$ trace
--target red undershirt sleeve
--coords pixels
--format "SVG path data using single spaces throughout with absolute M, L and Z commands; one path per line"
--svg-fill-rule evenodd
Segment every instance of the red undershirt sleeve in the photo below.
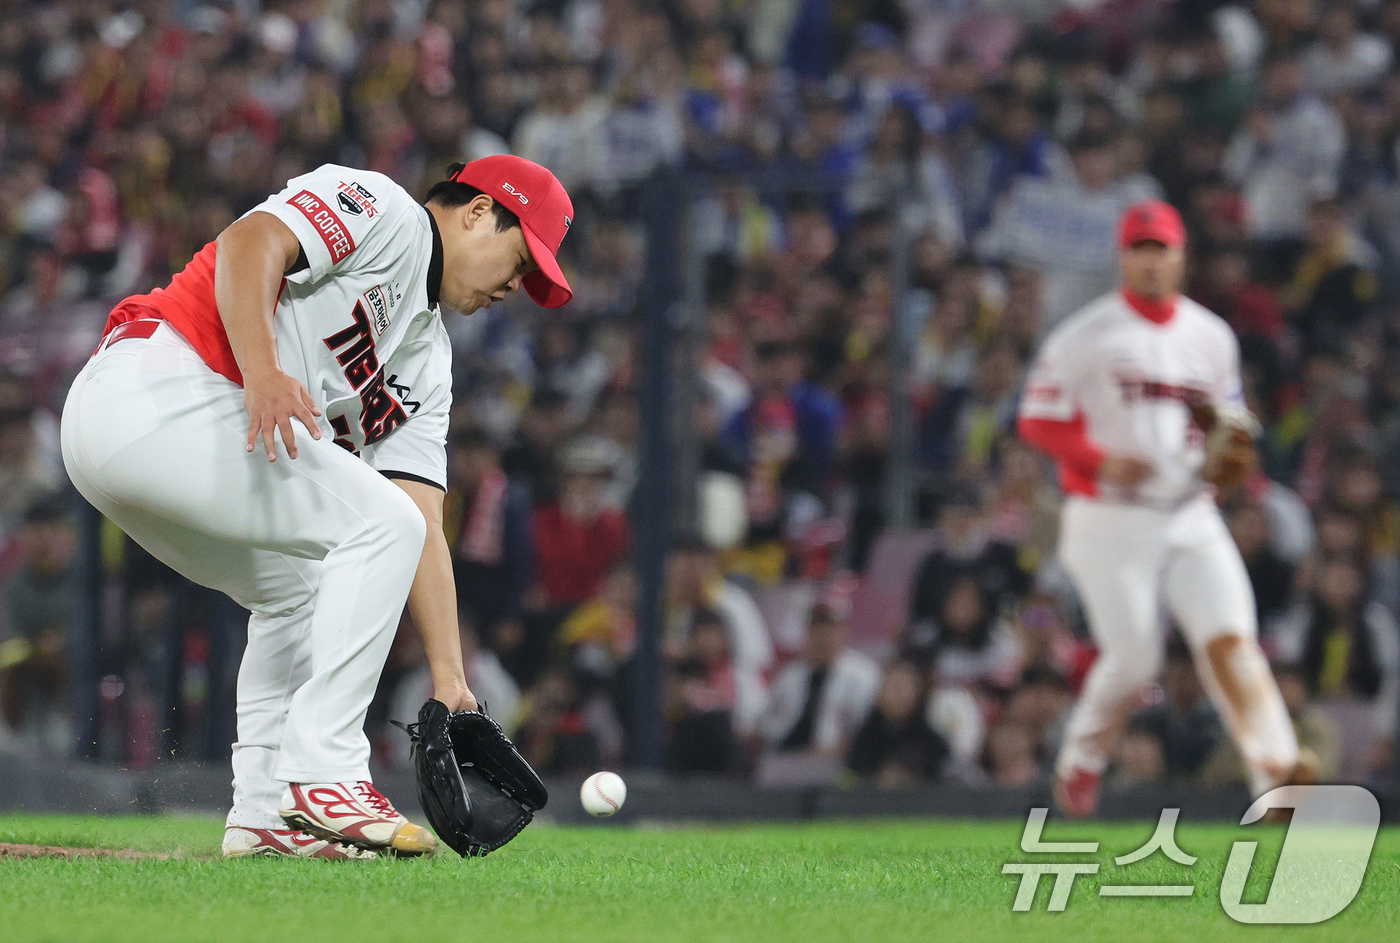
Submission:
M 1105 456 L 1104 450 L 1087 436 L 1083 414 L 1076 414 L 1074 419 L 1067 421 L 1039 418 L 1020 417 L 1016 427 L 1019 436 L 1033 447 L 1053 458 L 1063 466 L 1090 480 L 1096 479 Z

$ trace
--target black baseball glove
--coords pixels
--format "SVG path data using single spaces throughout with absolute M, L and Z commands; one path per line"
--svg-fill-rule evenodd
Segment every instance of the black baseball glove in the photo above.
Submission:
M 410 735 L 421 806 L 438 837 L 464 857 L 485 855 L 510 841 L 532 820 L 534 813 L 545 806 L 549 795 L 539 777 L 514 747 L 498 723 L 483 711 L 450 712 L 443 703 L 429 698 L 420 711 L 417 724 L 397 724 Z

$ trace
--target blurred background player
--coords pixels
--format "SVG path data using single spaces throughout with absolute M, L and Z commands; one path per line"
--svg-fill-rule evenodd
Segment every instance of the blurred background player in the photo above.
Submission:
M 1061 810 L 1080 817 L 1094 812 L 1104 770 L 1145 686 L 1156 677 L 1164 658 L 1164 607 L 1187 640 L 1203 682 L 1245 760 L 1251 789 L 1258 795 L 1294 776 L 1300 753 L 1289 716 L 1257 641 L 1256 609 L 1249 576 L 1201 471 L 1205 461 L 1204 437 L 1187 404 L 1200 399 L 1221 406 L 1243 404 L 1237 339 L 1222 319 L 1180 294 L 1185 265 L 1185 229 L 1178 211 L 1163 201 L 1147 200 L 1129 207 L 1119 222 L 1120 288 L 1069 317 L 1047 338 L 1029 375 L 1017 425 L 1023 437 L 1057 460 L 1065 499 L 1059 553 L 1084 605 L 1099 653 L 1069 719 L 1056 765 L 1054 794 Z

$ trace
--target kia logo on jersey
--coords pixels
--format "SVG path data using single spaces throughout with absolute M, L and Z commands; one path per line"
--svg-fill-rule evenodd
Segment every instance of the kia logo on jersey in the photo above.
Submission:
M 513 195 L 519 200 L 522 205 L 528 205 L 529 201 L 528 197 L 516 189 L 513 185 L 508 182 L 503 182 L 502 187 L 505 191 Z

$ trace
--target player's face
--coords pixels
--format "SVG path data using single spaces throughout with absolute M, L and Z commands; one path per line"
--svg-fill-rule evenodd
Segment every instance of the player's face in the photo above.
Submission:
M 1180 289 L 1184 272 L 1185 260 L 1184 250 L 1179 247 L 1170 247 L 1154 241 L 1145 241 L 1120 250 L 1119 261 L 1123 284 L 1137 294 L 1150 298 L 1163 298 L 1176 294 Z
M 482 196 L 451 214 L 451 225 L 439 228 L 443 231 L 444 267 L 440 295 L 443 303 L 466 316 L 499 301 L 520 288 L 523 277 L 537 269 L 519 226 L 498 232 L 490 198 Z

